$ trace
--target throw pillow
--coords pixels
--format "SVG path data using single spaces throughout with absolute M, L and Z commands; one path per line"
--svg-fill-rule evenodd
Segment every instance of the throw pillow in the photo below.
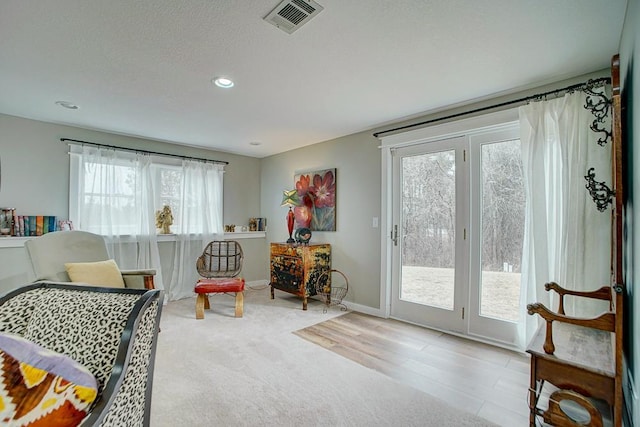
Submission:
M 96 380 L 89 370 L 69 357 L 46 349 L 17 335 L 0 332 L 0 424 L 12 426 L 77 426 L 87 414 L 89 408 L 96 398 L 98 389 Z
M 65 263 L 65 268 L 72 282 L 81 282 L 90 285 L 120 288 L 124 288 L 125 284 L 120 271 L 115 261 L 111 259 L 106 261 L 75 263 Z

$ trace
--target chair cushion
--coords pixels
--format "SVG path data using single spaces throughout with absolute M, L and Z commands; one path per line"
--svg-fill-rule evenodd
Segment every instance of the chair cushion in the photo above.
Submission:
M 80 282 L 91 285 L 119 288 L 124 288 L 125 284 L 120 271 L 114 259 L 104 261 L 73 263 L 65 263 L 65 268 L 72 282 Z
M 245 281 L 243 278 L 220 278 L 216 279 L 200 279 L 195 286 L 195 292 L 199 294 L 210 293 L 240 292 L 244 291 Z
M 96 398 L 98 388 L 96 380 L 87 368 L 67 356 L 45 349 L 34 343 L 16 335 L 4 333 L 0 333 L 0 423 L 4 425 L 19 426 L 44 425 L 49 426 L 77 426 L 86 415 L 89 407 Z

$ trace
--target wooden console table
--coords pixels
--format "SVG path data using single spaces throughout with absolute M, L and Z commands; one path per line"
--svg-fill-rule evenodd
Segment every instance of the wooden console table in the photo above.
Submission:
M 270 243 L 270 275 L 271 299 L 274 299 L 274 288 L 303 298 L 303 310 L 307 310 L 307 298 L 317 294 L 316 289 L 319 279 L 328 283 L 321 283 L 325 287 L 330 286 L 330 275 L 322 274 L 331 269 L 331 248 L 329 244 L 321 244 L 299 245 L 283 243 Z

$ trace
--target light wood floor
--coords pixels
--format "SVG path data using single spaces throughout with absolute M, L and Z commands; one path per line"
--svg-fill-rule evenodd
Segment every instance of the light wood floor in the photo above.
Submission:
M 527 355 L 514 352 L 420 327 L 389 319 L 384 319 L 353 312 L 295 332 L 299 336 L 408 385 L 444 400 L 454 407 L 477 415 L 503 426 L 515 427 L 528 425 L 527 391 L 529 383 L 529 359 Z

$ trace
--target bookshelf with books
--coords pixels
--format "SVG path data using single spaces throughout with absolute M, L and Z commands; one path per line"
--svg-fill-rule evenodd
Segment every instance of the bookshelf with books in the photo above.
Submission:
M 47 233 L 60 230 L 59 222 L 56 216 L 44 215 L 14 215 L 14 218 L 11 236 L 18 237 L 40 236 Z

